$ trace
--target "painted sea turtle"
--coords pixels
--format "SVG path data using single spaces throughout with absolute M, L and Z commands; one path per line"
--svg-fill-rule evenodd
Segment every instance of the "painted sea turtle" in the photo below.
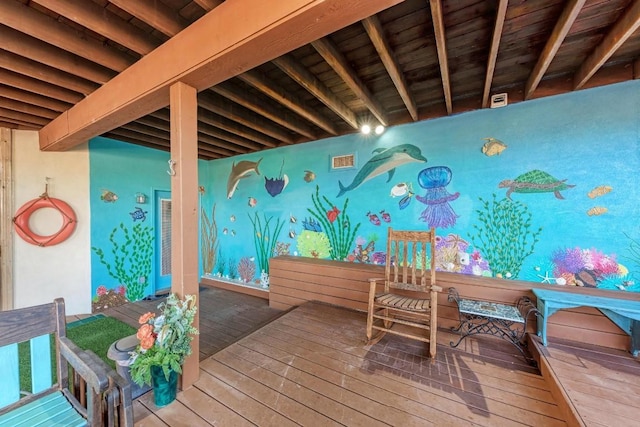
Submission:
M 505 196 L 510 199 L 511 192 L 526 193 L 534 193 L 553 192 L 558 199 L 564 199 L 560 192 L 561 191 L 575 186 L 576 185 L 566 184 L 566 179 L 562 180 L 558 180 L 546 172 L 539 170 L 533 170 L 523 174 L 512 180 L 504 180 L 499 183 L 498 188 L 509 188 Z

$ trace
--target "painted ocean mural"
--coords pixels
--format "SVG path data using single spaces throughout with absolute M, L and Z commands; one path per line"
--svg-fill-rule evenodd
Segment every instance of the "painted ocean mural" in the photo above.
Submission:
M 260 287 L 268 287 L 268 258 L 281 254 L 362 263 L 384 264 L 386 228 L 418 230 L 436 226 L 438 237 L 438 269 L 457 273 L 541 282 L 562 286 L 584 286 L 626 291 L 640 291 L 640 236 L 637 175 L 640 168 L 640 82 L 635 81 L 568 94 L 389 128 L 380 136 L 354 134 L 229 158 L 199 163 L 204 226 L 203 274 Z M 332 169 L 332 157 L 354 155 L 354 167 Z M 106 178 L 94 190 L 98 199 L 104 189 L 113 190 Z M 119 197 L 124 191 L 114 187 Z

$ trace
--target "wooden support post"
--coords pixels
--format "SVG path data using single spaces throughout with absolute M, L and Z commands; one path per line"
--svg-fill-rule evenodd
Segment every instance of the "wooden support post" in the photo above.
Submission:
M 12 218 L 14 213 L 13 206 L 13 202 L 12 153 L 12 132 L 9 128 L 0 127 L 0 240 L 0 257 L 2 261 L 0 265 L 0 310 L 8 310 L 13 309 L 13 232 Z
M 172 291 L 181 297 L 187 294 L 198 294 L 199 285 L 198 270 L 198 210 L 197 115 L 197 96 L 196 89 L 179 81 L 170 87 L 171 149 L 171 160 L 175 173 L 171 179 L 171 197 L 172 201 L 171 218 L 172 231 L 171 236 Z M 197 334 L 192 341 L 192 355 L 184 362 L 181 389 L 189 388 L 199 377 L 199 337 Z M 195 315 L 194 326 L 199 328 L 199 315 Z

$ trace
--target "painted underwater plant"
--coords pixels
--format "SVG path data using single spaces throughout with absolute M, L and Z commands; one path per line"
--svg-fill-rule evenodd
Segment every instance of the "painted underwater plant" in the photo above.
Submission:
M 552 255 L 551 260 L 553 264 L 553 274 L 558 284 L 589 287 L 599 287 L 599 284 L 605 277 L 625 275 L 628 273 L 625 268 L 617 263 L 614 255 L 607 255 L 595 249 L 582 249 L 577 247 L 575 248 L 565 248 L 556 250 Z
M 360 222 L 352 228 L 351 220 L 347 214 L 347 210 L 349 199 L 345 199 L 342 209 L 338 209 L 326 196 L 320 196 L 319 191 L 317 184 L 315 194 L 312 194 L 312 200 L 315 210 L 308 208 L 308 212 L 315 218 L 325 231 L 330 243 L 330 255 L 331 259 L 341 261 L 346 259 L 349 253 L 359 226 L 360 228 Z M 336 211 L 340 212 L 332 216 Z M 330 211 L 333 214 L 329 215 Z
M 204 274 L 212 275 L 216 262 L 216 257 L 218 250 L 219 242 L 217 238 L 217 227 L 215 219 L 215 215 L 216 205 L 214 204 L 212 208 L 211 217 L 208 216 L 203 206 L 201 209 L 201 254 Z
M 479 276 L 491 276 L 490 268 L 487 260 L 483 258 L 479 250 L 473 249 L 467 241 L 457 234 L 450 233 L 446 236 L 436 236 L 436 268 L 440 270 Z
M 244 257 L 240 259 L 237 270 L 240 278 L 242 282 L 247 283 L 252 282 L 255 276 L 256 270 L 255 262 L 251 258 L 247 257 Z
M 458 216 L 448 203 L 455 200 L 461 195 L 457 192 L 451 195 L 445 188 L 450 183 L 452 176 L 450 168 L 443 166 L 437 166 L 424 169 L 419 173 L 418 178 L 419 185 L 427 191 L 424 196 L 415 196 L 417 200 L 426 205 L 425 209 L 419 218 L 431 227 L 436 228 L 447 228 L 455 225 Z
M 270 223 L 273 219 L 273 217 L 267 218 L 265 214 L 262 222 L 260 218 L 256 212 L 253 218 L 249 214 L 249 218 L 253 226 L 254 231 L 253 234 L 255 247 L 258 259 L 258 266 L 261 272 L 269 273 L 269 258 L 274 255 L 278 237 L 285 222 L 278 218 L 272 230 Z
M 316 232 L 307 230 L 303 230 L 297 238 L 297 247 L 301 256 L 321 259 L 328 258 L 331 252 L 331 246 L 328 238 L 326 234 L 322 232 Z
M 121 223 L 108 235 L 112 246 L 111 252 L 112 258 L 108 260 L 102 248 L 92 247 L 100 261 L 107 269 L 108 274 L 126 288 L 126 298 L 130 301 L 137 301 L 142 299 L 148 282 L 148 278 L 151 273 L 151 268 L 153 249 L 153 231 L 151 226 L 144 226 L 140 223 L 133 225 L 131 231 Z M 117 236 L 119 229 L 122 233 L 122 239 Z
M 473 227 L 477 234 L 471 236 L 473 245 L 484 255 L 495 277 L 516 278 L 519 274 L 524 260 L 534 252 L 535 246 L 542 231 L 541 227 L 536 230 L 532 230 L 532 215 L 528 210 L 527 206 L 519 202 L 508 199 L 497 200 L 494 193 L 491 201 L 479 198 L 483 208 L 476 211 L 480 225 L 474 223 Z

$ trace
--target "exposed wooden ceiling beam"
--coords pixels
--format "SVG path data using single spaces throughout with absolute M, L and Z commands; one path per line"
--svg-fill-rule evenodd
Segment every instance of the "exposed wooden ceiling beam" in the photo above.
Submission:
M 72 54 L 67 51 L 2 25 L 0 25 L 0 48 L 26 58 L 31 57 L 38 58 L 38 62 L 68 73 L 99 84 L 104 84 L 117 74 L 113 71 Z
M 215 85 L 245 71 L 397 3 L 401 0 L 291 0 L 284 2 L 265 2 L 261 0 L 245 0 L 241 2 L 226 2 L 205 15 L 181 32 L 141 59 L 46 126 L 39 133 L 40 149 L 45 150 L 66 150 L 87 140 L 166 106 L 169 101 L 169 87 L 178 80 L 200 91 Z M 244 16 L 243 25 L 236 25 L 237 16 Z M 211 28 L 217 29 L 217 37 L 211 38 Z M 179 62 L 175 57 L 176 51 L 181 53 Z
M 244 73 L 238 76 L 239 79 L 257 89 L 299 115 L 303 117 L 333 135 L 337 135 L 338 131 L 330 121 L 302 103 L 297 97 L 287 93 L 279 87 L 276 87 L 268 80 L 258 72 L 252 70 Z
M 268 135 L 277 140 L 291 144 L 294 142 L 289 135 L 257 116 L 247 118 L 248 112 L 244 115 L 237 114 L 228 107 L 224 108 L 220 106 L 220 103 L 215 100 L 212 96 L 219 96 L 210 91 L 205 91 L 199 94 L 198 102 L 200 106 L 216 114 L 245 126 L 250 129 L 253 129 L 263 134 Z
M 194 2 L 207 12 L 213 9 L 223 3 L 223 0 L 194 0 Z
M 640 26 L 640 1 L 635 0 L 632 4 L 624 13 L 624 14 L 616 23 L 602 41 L 587 58 L 582 64 L 574 77 L 574 90 L 580 89 L 602 66 L 615 52 Z
M 73 104 L 75 104 L 83 99 L 83 96 L 77 93 L 65 89 L 61 87 L 6 70 L 0 68 L 0 80 L 3 84 L 41 95 L 56 99 Z
M 312 94 L 333 111 L 353 128 L 358 130 L 359 126 L 355 113 L 351 110 L 333 93 L 326 87 L 326 85 L 316 78 L 313 74 L 303 67 L 289 55 L 284 55 L 274 59 L 272 63 Z
M 0 117 L 6 120 L 15 120 L 21 123 L 35 125 L 39 127 L 46 125 L 49 121 L 48 119 L 26 113 L 20 112 L 15 111 L 10 109 L 4 108 L 0 105 Z
M 36 93 L 24 91 L 13 87 L 0 84 L 0 97 L 8 98 L 28 104 L 40 106 L 59 113 L 66 110 L 71 107 L 72 104 L 63 102 L 58 100 L 40 95 Z
M 205 133 L 220 139 L 225 140 L 242 147 L 255 151 L 262 149 L 266 146 L 272 148 L 276 146 L 273 142 L 260 138 L 255 132 L 247 130 L 241 130 L 236 127 L 231 125 L 228 120 L 218 116 L 215 116 L 200 108 L 198 115 L 198 120 L 202 123 L 209 125 Z
M 310 43 L 336 73 L 362 101 L 369 110 L 383 126 L 388 126 L 390 122 L 386 113 L 380 103 L 375 98 L 357 75 L 345 57 L 328 37 L 324 37 Z
M 0 107 L 7 108 L 19 112 L 31 115 L 48 119 L 51 119 L 57 116 L 59 113 L 55 111 L 36 105 L 26 103 L 26 102 L 17 101 L 13 99 L 0 97 Z
M 530 99 L 551 63 L 584 5 L 587 0 L 570 0 L 565 6 L 534 68 L 526 83 L 524 97 L 525 100 Z
M 414 121 L 418 121 L 418 113 L 416 103 L 412 95 L 409 90 L 408 85 L 399 65 L 394 53 L 393 53 L 385 36 L 380 22 L 377 16 L 371 16 L 361 21 L 365 29 L 384 65 L 407 109 L 411 117 Z
M 263 147 L 259 145 L 230 133 L 226 132 L 220 130 L 215 121 L 205 117 L 204 119 L 199 118 L 199 139 L 204 138 L 209 138 L 209 142 L 213 143 L 214 139 L 218 143 L 223 142 L 220 146 L 232 151 L 236 154 L 244 154 L 250 152 L 261 150 Z
M 150 136 L 142 133 L 120 127 L 101 136 L 104 137 L 156 149 L 160 149 L 164 151 L 170 151 L 170 141 L 155 137 Z M 220 158 L 224 156 L 202 147 L 198 149 L 198 157 L 202 159 L 208 160 Z
M 118 15 L 104 8 L 93 2 L 84 0 L 33 0 L 33 1 L 58 14 L 114 41 L 119 44 L 128 48 L 141 55 L 147 54 L 161 43 L 153 39 L 145 32 L 121 19 Z
M 448 56 L 446 48 L 446 39 L 443 15 L 441 0 L 430 0 L 430 4 L 432 19 L 434 29 L 437 51 L 439 61 L 443 90 L 447 112 L 449 115 L 453 112 L 450 79 L 448 65 Z
M 175 14 L 172 10 L 161 2 L 153 0 L 138 0 L 134 1 L 128 0 L 109 0 L 109 1 L 130 14 L 166 35 L 172 37 L 187 27 L 187 22 L 183 19 Z
M 38 80 L 59 86 L 85 95 L 90 93 L 99 87 L 99 85 L 77 77 L 62 71 L 9 52 L 0 50 L 0 67 Z
M 487 64 L 482 101 L 482 107 L 485 108 L 489 106 L 489 99 L 497 57 L 499 50 L 500 42 L 505 20 L 508 3 L 508 0 L 500 0 L 496 14 L 496 17 Z
M 256 99 L 250 100 L 237 88 L 228 82 L 224 84 L 210 88 L 210 90 L 248 109 L 257 113 L 278 124 L 310 139 L 317 139 L 317 135 L 310 126 L 308 126 L 301 121 L 293 118 L 284 116 L 269 105 Z
M 79 37 L 77 33 L 68 26 L 50 17 L 20 3 L 15 1 L 0 1 L 0 14 L 3 24 L 16 30 L 63 49 L 113 70 L 121 72 L 133 63 L 134 59 L 124 53 L 105 45 L 94 39 Z
M 639 58 L 635 60 L 633 64 L 633 75 L 634 79 L 640 79 L 640 58 Z
M 12 120 L 11 122 L 0 120 L 0 128 L 4 127 L 9 129 L 30 130 L 37 130 L 41 128 L 41 126 L 25 122 L 18 120 Z

